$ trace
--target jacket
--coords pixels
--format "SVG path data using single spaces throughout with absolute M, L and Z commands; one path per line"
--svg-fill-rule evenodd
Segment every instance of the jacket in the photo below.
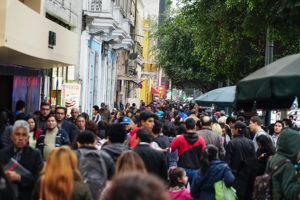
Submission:
M 300 191 L 300 179 L 297 180 L 296 175 L 296 170 L 294 166 L 297 162 L 297 155 L 300 149 L 300 133 L 289 128 L 285 128 L 280 134 L 280 136 L 277 142 L 277 151 L 273 158 L 268 162 L 266 170 L 271 170 L 281 161 L 288 158 L 291 162 L 285 164 L 278 169 L 272 177 L 272 196 L 273 200 L 279 200 L 283 199 L 290 200 L 294 200 L 299 199 Z
M 63 120 L 61 127 L 67 134 L 68 134 L 71 144 L 77 134 L 80 132 L 78 127 L 74 124 L 69 121 L 65 120 Z
M 156 175 L 162 179 L 166 181 L 168 176 L 167 174 L 168 170 L 167 159 L 166 161 L 165 155 L 161 152 L 150 147 L 150 144 L 145 144 L 140 144 L 135 147 L 134 150 L 143 160 L 147 169 L 148 172 Z
M 242 162 L 249 158 L 255 158 L 255 151 L 253 142 L 249 139 L 245 137 L 242 135 L 236 135 L 233 140 L 232 140 L 227 144 L 226 149 L 226 153 L 225 160 L 231 168 L 234 175 L 237 175 L 239 169 Z
M 17 183 L 19 195 L 18 199 L 22 200 L 26 200 L 30 199 L 33 188 L 36 181 L 41 170 L 42 170 L 44 163 L 41 154 L 38 150 L 34 149 L 27 145 L 23 149 L 19 163 L 31 173 L 30 175 L 22 175 L 21 177 L 21 181 Z M 10 160 L 15 154 L 14 150 L 14 146 L 9 146 L 11 147 L 6 148 L 1 151 L 0 152 L 0 157 L 2 160 L 3 158 L 2 163 L 7 164 Z
M 114 143 L 112 144 L 106 145 L 102 148 L 102 152 L 103 151 L 110 155 L 114 162 L 115 164 L 117 160 L 120 155 L 123 151 L 131 150 L 131 148 L 120 143 Z
M 175 138 L 171 144 L 171 151 L 173 152 L 178 149 L 178 154 L 179 158 L 178 162 L 178 166 L 187 169 L 199 169 L 200 167 L 200 159 L 203 151 L 206 145 L 205 141 L 202 137 L 197 135 L 198 134 L 194 132 L 192 133 L 185 133 Z
M 99 113 L 100 113 L 101 116 L 103 121 L 107 122 L 108 124 L 110 120 L 110 111 L 106 109 L 101 108 Z
M 1 140 L 2 144 L 0 146 L 2 148 L 11 147 L 9 146 L 13 145 L 13 143 L 10 137 L 11 133 L 13 132 L 13 128 L 12 125 L 8 124 L 5 127 L 4 131 L 1 134 L 0 132 L 1 136 Z
M 217 159 L 215 159 L 210 162 L 210 166 L 208 170 L 204 173 L 200 170 L 196 173 L 191 186 L 191 196 L 197 199 L 202 200 L 214 200 L 215 196 L 214 183 L 220 181 L 220 180 L 224 180 L 226 186 L 232 186 L 234 182 L 235 178 L 230 168 L 226 163 L 221 161 Z
M 193 196 L 192 198 L 189 191 L 190 190 L 188 190 L 185 188 L 181 189 L 183 190 L 173 191 L 169 191 L 169 193 L 171 197 L 172 200 L 194 200 Z
M 64 145 L 71 145 L 68 134 L 61 128 L 58 128 L 58 132 L 56 136 L 55 147 L 58 147 Z M 44 142 L 46 134 L 46 130 L 44 130 L 40 135 L 38 139 L 36 144 L 36 148 L 38 148 L 41 152 L 41 153 L 44 158 L 43 152 L 44 154 Z
M 218 149 L 219 151 L 219 155 L 221 160 L 224 160 L 225 154 L 225 150 L 222 141 L 222 137 L 216 133 L 214 132 L 210 129 L 204 129 L 197 131 L 197 133 L 200 137 L 201 135 L 205 141 L 206 145 L 211 144 L 215 145 Z

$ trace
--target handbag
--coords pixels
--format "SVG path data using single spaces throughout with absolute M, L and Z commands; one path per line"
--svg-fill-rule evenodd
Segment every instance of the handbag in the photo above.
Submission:
M 232 187 L 227 187 L 224 182 L 223 180 L 222 180 L 215 183 L 214 182 L 215 195 L 215 199 L 218 200 L 236 200 L 236 190 Z

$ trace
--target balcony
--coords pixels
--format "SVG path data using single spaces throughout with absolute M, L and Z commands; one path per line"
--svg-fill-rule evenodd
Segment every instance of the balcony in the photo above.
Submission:
M 40 8 L 42 8 L 42 0 L 22 0 L 22 2 L 18 0 L 0 0 L 0 64 L 11 64 L 31 67 L 36 68 L 50 68 L 77 64 L 78 56 L 78 35 L 45 18 L 45 17 L 40 14 Z M 52 45 L 49 45 L 49 38 L 52 38 Z

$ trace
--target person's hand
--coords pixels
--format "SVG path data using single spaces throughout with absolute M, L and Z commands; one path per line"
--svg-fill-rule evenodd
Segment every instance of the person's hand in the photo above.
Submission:
M 5 171 L 5 173 L 7 177 L 10 181 L 20 181 L 21 178 L 19 174 L 14 171 L 10 171 L 9 170 Z

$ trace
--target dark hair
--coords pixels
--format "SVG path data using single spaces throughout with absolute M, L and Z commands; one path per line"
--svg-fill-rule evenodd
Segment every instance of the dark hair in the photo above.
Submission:
M 266 135 L 264 134 L 262 134 L 256 138 L 257 143 L 260 143 L 263 148 L 263 149 L 266 153 L 270 155 L 274 155 L 276 152 L 276 150 L 271 139 Z
M 86 145 L 93 144 L 95 141 L 95 136 L 93 132 L 88 130 L 85 130 L 85 131 L 78 133 L 77 138 L 77 142 L 78 142 L 82 145 Z
M 194 129 L 196 124 L 194 119 L 193 118 L 190 118 L 186 119 L 184 123 L 186 127 L 187 130 L 193 130 Z
M 282 126 L 283 127 L 284 126 L 282 121 L 281 120 L 277 120 L 274 124 L 275 126 L 276 123 L 280 123 Z
M 132 117 L 131 119 L 134 124 L 138 124 L 139 123 L 137 117 Z
M 212 144 L 208 144 L 205 148 L 202 155 L 201 160 L 200 158 L 201 171 L 204 173 L 208 170 L 210 165 L 210 161 L 216 158 L 218 153 L 218 148 L 214 145 Z
M 206 116 L 202 117 L 201 120 L 202 126 L 210 126 L 212 123 L 212 119 L 210 117 Z M 210 119 L 208 120 L 204 119 L 206 118 Z
M 27 122 L 29 119 L 33 119 L 35 123 L 35 126 L 33 130 L 33 140 L 36 140 L 36 136 L 37 124 L 36 119 L 32 116 L 27 116 L 26 119 Z
M 230 116 L 228 118 L 227 116 L 226 123 L 227 124 L 231 123 L 229 122 L 235 123 L 236 122 L 235 118 L 234 118 Z
M 46 122 L 49 118 L 53 117 L 55 120 L 56 122 L 56 119 L 54 115 L 55 114 L 49 114 L 46 118 Z
M 57 106 L 55 109 L 55 114 L 59 108 L 60 109 L 64 110 L 64 112 L 65 116 L 67 112 L 67 108 L 61 106 Z
M 241 122 L 237 122 L 233 127 L 233 128 L 238 130 L 238 134 L 243 135 L 245 135 L 247 126 L 246 125 L 245 123 Z
M 198 121 L 197 119 L 196 125 L 200 130 L 202 127 L 200 118 Z
M 84 113 L 80 113 L 82 114 L 77 117 L 79 117 L 80 116 L 84 118 L 86 122 L 89 121 L 89 115 L 87 113 L 83 112 Z
M 81 113 L 81 115 L 77 115 L 79 116 L 75 119 L 75 123 L 79 118 L 83 118 L 85 121 L 86 122 L 87 121 L 85 117 L 85 115 L 84 117 Z
M 98 114 L 100 111 L 99 106 L 95 105 L 93 107 L 96 112 L 97 110 Z
M 160 179 L 153 175 L 134 172 L 130 172 L 130 173 L 122 175 L 123 176 L 118 176 L 112 181 L 110 186 L 100 199 L 107 200 L 142 200 L 140 199 L 147 200 L 169 200 L 170 198 L 169 194 L 166 187 Z
M 236 119 L 242 122 L 245 122 L 245 118 L 242 116 L 240 116 Z
M 183 168 L 179 167 L 173 169 L 171 168 L 169 171 L 169 188 L 178 186 L 180 187 L 184 187 L 184 184 L 180 182 L 178 182 L 178 178 L 182 178 L 184 175 L 185 170 Z
M 281 121 L 284 123 L 290 128 L 292 127 L 292 121 L 289 119 L 286 118 Z
M 154 120 L 154 126 L 152 130 L 152 131 L 155 135 L 159 134 L 162 127 L 162 122 L 161 124 L 160 120 Z
M 169 137 L 176 137 L 177 133 L 176 127 L 170 122 L 168 121 L 166 121 L 163 126 L 163 131 L 164 135 L 168 136 Z
M 107 135 L 110 141 L 110 142 L 115 143 L 123 143 L 125 141 L 126 137 L 126 129 L 124 125 L 122 124 L 112 124 L 108 127 L 107 131 Z
M 98 130 L 107 130 L 108 126 L 108 123 L 106 121 L 100 120 L 102 121 L 98 122 Z
M 46 106 L 50 106 L 48 107 L 51 108 L 50 104 L 46 102 L 42 102 L 40 107 Z
M 128 114 L 131 113 L 133 115 L 130 117 L 133 117 L 134 113 L 133 114 L 133 110 L 130 109 L 126 111 L 126 115 L 128 118 Z
M 25 102 L 21 100 L 18 100 L 16 104 L 16 111 L 18 111 L 24 108 L 25 108 Z
M 91 131 L 96 135 L 98 136 L 98 125 L 92 120 L 88 120 L 87 122 L 86 120 L 85 126 L 85 130 L 87 130 Z
M 178 134 L 182 134 L 186 132 L 184 125 L 184 124 L 182 121 L 178 126 L 177 132 Z
M 294 116 L 293 115 L 289 115 L 289 119 L 290 118 L 294 119 Z
M 144 128 L 145 129 L 139 129 L 137 132 L 137 136 L 135 136 L 141 140 L 141 142 L 145 142 L 150 143 L 152 140 L 152 136 L 149 130 L 148 130 Z
M 252 123 L 257 123 L 257 125 L 261 126 L 262 124 L 262 120 L 257 116 L 252 116 L 250 119 L 250 121 L 254 122 Z
M 157 119 L 153 113 L 148 111 L 144 111 L 140 114 L 139 119 L 139 121 L 146 121 L 150 118 L 152 118 Z

